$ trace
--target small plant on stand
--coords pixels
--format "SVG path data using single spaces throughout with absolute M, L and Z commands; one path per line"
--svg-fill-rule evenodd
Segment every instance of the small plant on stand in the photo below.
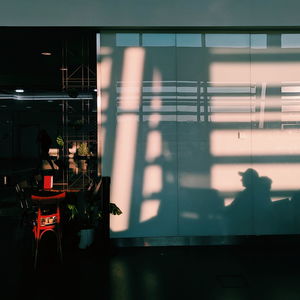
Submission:
M 79 245 L 77 246 L 81 249 L 85 249 L 89 247 L 94 242 L 94 237 L 95 229 L 101 226 L 101 222 L 104 217 L 103 212 L 100 205 L 98 197 L 90 197 L 83 193 L 81 193 L 78 199 L 77 204 L 68 204 L 69 216 L 69 221 L 75 221 L 78 225 Z M 120 215 L 123 213 L 117 205 L 113 203 L 109 203 L 109 213 L 113 215 Z

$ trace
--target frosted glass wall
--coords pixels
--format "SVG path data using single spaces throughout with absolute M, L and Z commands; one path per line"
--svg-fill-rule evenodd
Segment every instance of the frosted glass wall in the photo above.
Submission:
M 111 237 L 213 236 L 300 233 L 298 210 L 298 192 L 300 185 L 300 34 L 290 33 L 206 33 L 202 32 L 154 33 L 130 32 L 126 33 L 102 32 L 99 62 L 101 89 L 101 123 L 102 171 L 103 175 L 112 177 L 111 198 L 122 209 L 123 215 L 111 217 Z M 252 169 L 249 173 L 243 174 L 248 168 Z

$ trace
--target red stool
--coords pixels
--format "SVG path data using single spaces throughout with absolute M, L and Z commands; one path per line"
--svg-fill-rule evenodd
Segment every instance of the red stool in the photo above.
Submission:
M 62 235 L 60 223 L 60 201 L 66 197 L 66 192 L 58 192 L 42 191 L 37 194 L 31 196 L 32 201 L 36 206 L 36 218 L 34 223 L 33 230 L 35 240 L 34 263 L 34 268 L 36 268 L 39 248 L 39 243 L 41 239 L 45 232 L 51 231 L 55 233 L 57 240 L 57 251 L 59 255 L 61 262 L 62 260 Z

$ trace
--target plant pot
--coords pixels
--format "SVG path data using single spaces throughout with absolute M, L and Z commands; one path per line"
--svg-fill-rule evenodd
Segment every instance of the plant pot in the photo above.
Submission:
M 87 160 L 82 158 L 78 160 L 78 164 L 79 170 L 84 171 L 88 170 L 87 169 Z
M 92 245 L 92 244 L 94 240 L 94 228 L 89 228 L 85 229 L 81 229 L 79 232 L 80 241 L 79 239 L 79 245 L 78 245 L 80 249 L 85 249 Z

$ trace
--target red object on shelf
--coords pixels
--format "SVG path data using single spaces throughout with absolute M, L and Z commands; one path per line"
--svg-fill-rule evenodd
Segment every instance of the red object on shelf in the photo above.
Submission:
M 44 178 L 44 186 L 43 184 L 44 189 L 52 189 L 53 187 L 53 176 L 49 175 L 45 175 Z

